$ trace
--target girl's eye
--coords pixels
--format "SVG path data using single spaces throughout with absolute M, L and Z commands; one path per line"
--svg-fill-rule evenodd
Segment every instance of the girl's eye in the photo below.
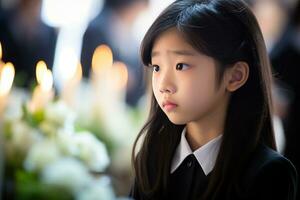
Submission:
M 190 66 L 188 65 L 183 63 L 180 63 L 176 64 L 176 70 L 184 70 L 188 68 Z
M 152 65 L 153 69 L 154 72 L 158 72 L 159 70 L 159 66 L 157 65 Z

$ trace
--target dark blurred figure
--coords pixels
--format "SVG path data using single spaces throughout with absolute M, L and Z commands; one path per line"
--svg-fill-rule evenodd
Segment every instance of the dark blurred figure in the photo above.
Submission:
M 246 1 L 251 7 L 257 19 L 264 37 L 265 42 L 269 53 L 274 49 L 274 45 L 276 44 L 282 33 L 286 25 L 292 8 L 291 1 L 283 0 L 246 0 Z
M 129 74 L 126 97 L 126 103 L 131 106 L 135 106 L 138 102 L 139 98 L 143 95 L 145 86 L 143 84 L 143 70 L 141 62 L 139 58 L 139 44 L 133 36 L 132 33 L 132 27 L 138 15 L 148 7 L 148 0 L 106 0 L 103 11 L 90 23 L 84 35 L 81 58 L 81 62 L 83 66 L 83 74 L 85 77 L 89 77 L 91 66 L 93 53 L 97 46 L 104 44 L 108 45 L 113 50 L 114 60 L 122 61 L 127 65 Z
M 298 0 L 297 5 L 290 20 L 283 33 L 282 36 L 274 47 L 270 54 L 271 60 L 274 70 L 277 79 L 284 82 L 287 86 L 287 87 L 291 92 L 290 105 L 286 116 L 284 120 L 284 125 L 286 140 L 285 156 L 292 161 L 296 168 L 298 172 L 298 177 L 300 172 L 300 122 L 298 118 L 300 111 L 300 1 Z M 298 199 L 299 197 L 300 187 L 298 183 Z
M 291 1 L 281 0 L 246 0 L 250 5 L 257 18 L 262 30 L 272 64 L 275 81 L 274 88 L 278 91 L 274 98 L 275 106 L 275 113 L 282 119 L 285 138 L 285 147 L 283 152 L 286 157 L 292 161 L 298 172 L 298 178 L 299 180 L 300 168 L 300 122 L 297 118 L 297 116 L 300 112 L 300 79 L 299 75 L 300 71 L 300 0 L 297 1 L 296 6 Z M 298 183 L 297 199 L 300 199 L 300 186 Z
M 52 68 L 57 35 L 54 29 L 44 24 L 41 20 L 40 14 L 41 10 L 41 0 L 19 0 L 13 8 L 8 10 L 3 11 L 0 15 L 0 40 L 2 44 L 3 52 L 3 60 L 6 62 L 12 62 L 16 69 L 15 85 L 25 87 L 31 86 L 31 84 L 35 82 L 35 71 L 36 63 L 40 60 L 44 60 L 47 64 L 49 68 Z

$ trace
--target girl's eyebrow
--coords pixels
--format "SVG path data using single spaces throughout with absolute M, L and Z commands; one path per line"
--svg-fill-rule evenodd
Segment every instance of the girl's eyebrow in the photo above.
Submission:
M 178 55 L 191 56 L 195 56 L 196 54 L 195 52 L 188 50 L 168 50 L 167 53 Z M 161 53 L 157 51 L 153 51 L 152 53 L 151 51 L 151 56 L 152 58 L 156 56 L 159 56 L 160 54 Z

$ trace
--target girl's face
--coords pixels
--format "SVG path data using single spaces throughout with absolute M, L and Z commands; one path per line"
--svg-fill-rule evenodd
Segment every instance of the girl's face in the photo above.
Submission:
M 200 53 L 184 40 L 174 27 L 163 33 L 161 36 L 156 39 L 152 50 L 151 61 L 153 69 L 152 80 L 153 91 L 158 104 L 168 117 L 170 121 L 176 124 L 186 124 L 190 122 L 197 122 L 203 120 L 213 120 L 214 116 L 220 112 L 224 112 L 228 98 L 225 87 L 222 83 L 220 87 L 217 86 L 216 75 L 216 61 L 212 58 Z

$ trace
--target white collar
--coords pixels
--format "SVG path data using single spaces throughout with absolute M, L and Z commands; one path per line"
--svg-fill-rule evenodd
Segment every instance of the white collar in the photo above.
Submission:
M 183 129 L 181 136 L 181 140 L 177 148 L 174 156 L 172 162 L 171 169 L 171 173 L 173 173 L 179 166 L 186 157 L 191 154 L 194 154 L 198 162 L 206 175 L 210 173 L 213 170 L 219 150 L 221 142 L 222 134 L 217 137 L 211 140 L 210 141 L 193 152 L 192 151 L 187 141 L 185 136 L 186 134 L 186 128 Z

